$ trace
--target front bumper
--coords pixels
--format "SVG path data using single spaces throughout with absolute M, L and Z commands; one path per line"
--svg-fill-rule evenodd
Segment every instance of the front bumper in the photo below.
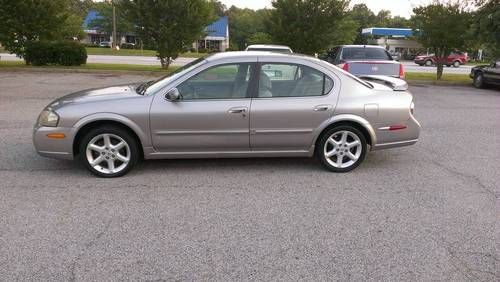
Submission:
M 33 143 L 36 150 L 39 155 L 52 158 L 70 160 L 74 159 L 73 152 L 73 142 L 75 134 L 75 130 L 73 128 L 57 127 L 50 127 L 36 126 L 33 130 Z M 57 139 L 48 137 L 49 134 L 64 134 L 65 138 L 57 138 Z

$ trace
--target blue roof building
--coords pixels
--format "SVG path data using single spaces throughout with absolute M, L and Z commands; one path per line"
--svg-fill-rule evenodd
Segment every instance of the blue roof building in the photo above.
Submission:
M 414 34 L 413 30 L 409 28 L 397 28 L 375 27 L 370 27 L 368 28 L 363 28 L 361 32 L 363 36 L 369 36 L 368 43 L 385 47 L 392 54 L 397 54 L 403 58 L 411 58 L 411 55 L 418 53 L 422 49 L 422 45 L 412 38 Z
M 363 28 L 362 31 L 362 35 L 384 36 L 397 37 L 409 37 L 413 36 L 413 33 L 412 29 L 408 28 L 385 28 L 375 27 L 371 27 L 369 28 Z
M 214 51 L 225 51 L 229 46 L 229 30 L 228 17 L 224 16 L 209 25 L 205 28 L 206 36 L 193 44 L 193 48 L 197 50 L 204 49 Z
M 197 49 L 204 49 L 212 51 L 225 51 L 229 46 L 229 28 L 228 17 L 224 16 L 207 26 L 205 29 L 206 36 L 203 38 L 193 43 L 192 48 Z M 82 23 L 82 27 L 87 36 L 83 41 L 88 44 L 98 44 L 105 41 L 112 41 L 111 35 L 101 30 L 100 26 L 93 26 L 92 22 L 101 17 L 98 12 L 94 10 L 90 10 Z M 120 43 L 138 43 L 139 40 L 135 33 L 131 31 L 119 38 Z

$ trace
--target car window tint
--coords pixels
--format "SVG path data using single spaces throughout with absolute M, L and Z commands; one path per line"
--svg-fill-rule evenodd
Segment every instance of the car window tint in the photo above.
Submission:
M 342 58 L 345 60 L 392 60 L 392 57 L 388 54 L 386 50 L 380 48 L 376 48 L 354 47 L 355 48 L 344 48 L 342 52 Z
M 333 80 L 321 72 L 313 68 L 307 66 L 295 64 L 287 64 L 278 63 L 274 64 L 262 64 L 260 72 L 258 97 L 264 98 L 275 97 L 293 97 L 320 96 L 329 93 L 333 86 Z
M 249 83 L 252 65 L 249 63 L 242 63 L 240 64 L 228 64 L 212 67 L 201 72 L 193 76 L 182 83 L 177 87 L 183 100 L 214 99 L 221 99 L 244 98 L 246 95 Z

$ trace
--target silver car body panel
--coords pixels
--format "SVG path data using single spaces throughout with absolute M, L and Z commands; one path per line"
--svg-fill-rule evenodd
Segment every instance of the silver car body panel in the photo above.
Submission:
M 57 127 L 35 126 L 33 136 L 35 148 L 41 155 L 72 160 L 76 134 L 86 126 L 95 122 L 116 122 L 128 127 L 139 139 L 146 159 L 171 158 L 253 157 L 277 156 L 313 156 L 316 141 L 324 129 L 339 122 L 352 122 L 364 129 L 371 141 L 371 149 L 382 149 L 414 144 L 418 140 L 420 125 L 409 111 L 413 98 L 406 90 L 395 91 L 389 86 L 373 81 L 365 82 L 331 64 L 311 57 L 256 51 L 222 53 L 211 56 L 197 66 L 166 80 L 168 82 L 143 96 L 136 93 L 134 84 L 82 91 L 58 99 L 49 105 L 61 118 Z M 334 86 L 327 95 L 312 97 L 287 97 L 220 99 L 181 101 L 172 102 L 165 99 L 164 95 L 184 81 L 201 71 L 216 65 L 241 62 L 264 63 L 290 63 L 308 66 L 320 71 L 333 80 Z M 48 133 L 63 133 L 67 137 L 63 139 L 47 138 Z M 234 108 L 245 109 L 244 114 L 231 113 Z M 402 130 L 387 130 L 395 125 L 402 126 Z M 392 79 L 387 83 L 401 83 Z

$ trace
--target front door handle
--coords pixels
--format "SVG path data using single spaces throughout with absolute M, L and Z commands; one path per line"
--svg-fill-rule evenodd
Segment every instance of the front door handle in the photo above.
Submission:
M 330 110 L 332 107 L 332 105 L 319 105 L 315 107 L 314 108 L 313 110 L 317 112 L 321 112 Z
M 244 116 L 246 115 L 247 109 L 246 107 L 233 107 L 235 108 L 230 108 L 228 111 L 228 113 L 235 114 L 242 114 Z

